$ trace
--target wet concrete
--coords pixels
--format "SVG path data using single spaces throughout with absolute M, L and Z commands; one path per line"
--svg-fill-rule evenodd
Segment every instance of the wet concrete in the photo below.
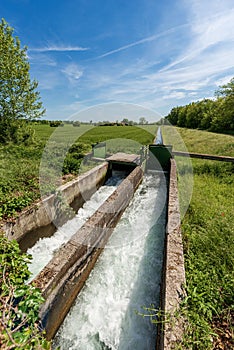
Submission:
M 41 290 L 45 300 L 39 313 L 46 331 L 46 335 L 47 339 L 52 339 L 84 284 L 98 257 L 102 251 L 108 239 L 122 214 L 132 198 L 143 177 L 143 172 L 140 166 L 137 166 L 123 182 L 118 187 L 114 192 L 73 236 L 71 239 L 58 250 L 54 257 L 32 282 Z
M 109 163 L 106 162 L 94 168 L 66 184 L 59 187 L 55 193 L 37 203 L 29 209 L 23 212 L 16 218 L 10 222 L 7 222 L 2 228 L 9 240 L 15 239 L 17 240 L 22 251 L 25 251 L 34 245 L 39 238 L 48 237 L 52 235 L 58 227 L 65 223 L 69 219 L 74 216 L 78 209 L 82 206 L 85 201 L 89 199 L 96 190 L 105 182 Z

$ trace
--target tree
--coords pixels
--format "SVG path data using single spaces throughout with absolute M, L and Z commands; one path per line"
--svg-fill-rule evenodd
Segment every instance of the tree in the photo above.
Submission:
M 213 121 L 212 126 L 213 129 L 224 130 L 234 130 L 234 78 L 232 78 L 229 83 L 220 87 L 220 88 L 216 93 L 218 105 L 217 106 L 217 114 Z
M 147 124 L 147 119 L 146 121 L 145 117 L 140 117 L 139 120 L 139 124 L 142 125 Z
M 71 124 L 75 127 L 80 127 L 81 124 L 80 121 L 75 121 Z
M 227 131 L 231 132 L 234 131 L 234 78 L 232 78 L 229 83 L 220 87 L 220 88 L 215 94 L 216 98 L 215 100 L 209 99 L 204 99 L 200 101 L 194 102 L 184 106 L 174 107 L 166 117 L 167 120 L 174 125 L 180 126 L 181 127 L 205 129 L 212 131 L 219 132 Z
M 9 141 L 17 142 L 24 141 L 30 137 L 30 132 L 24 121 L 37 118 L 44 114 L 45 110 L 42 108 L 42 104 L 39 93 L 36 89 L 37 89 L 38 84 L 35 80 L 31 81 L 29 71 L 30 67 L 27 56 L 27 47 L 21 48 L 20 41 L 18 38 L 13 35 L 14 30 L 10 27 L 4 19 L 2 19 L 0 25 L 0 142 L 5 143 Z
M 129 121 L 127 118 L 123 118 L 121 122 L 123 124 L 128 125 Z

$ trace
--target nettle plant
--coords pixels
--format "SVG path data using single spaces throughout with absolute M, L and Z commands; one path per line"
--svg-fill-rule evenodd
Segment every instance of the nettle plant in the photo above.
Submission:
M 28 268 L 28 264 L 32 258 L 26 254 L 22 254 L 16 241 L 9 241 L 0 233 L 0 347 L 2 350 L 17 349 L 51 349 L 50 343 L 45 340 L 39 319 L 39 309 L 43 299 L 40 290 L 31 285 L 26 283 L 30 275 Z

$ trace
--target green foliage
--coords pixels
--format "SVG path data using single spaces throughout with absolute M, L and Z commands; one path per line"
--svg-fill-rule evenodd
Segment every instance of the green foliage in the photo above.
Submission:
M 194 163 L 194 179 L 195 183 L 193 197 L 188 211 L 182 224 L 182 229 L 184 242 L 185 262 L 187 297 L 184 302 L 184 311 L 188 321 L 182 349 L 186 348 L 206 350 L 213 348 L 213 343 L 217 336 L 214 321 L 216 319 L 222 320 L 234 308 L 234 293 L 233 288 L 234 276 L 233 272 L 234 256 L 234 238 L 233 240 L 234 225 L 231 219 L 233 215 L 233 199 L 234 195 L 233 186 L 234 177 L 233 172 L 233 165 L 227 164 L 218 164 L 214 162 L 199 162 L 197 159 Z M 231 330 L 231 320 L 228 326 Z
M 39 118 L 44 112 L 40 100 L 39 93 L 36 89 L 38 84 L 35 80 L 31 81 L 30 79 L 29 70 L 30 69 L 26 52 L 26 47 L 21 48 L 19 39 L 13 35 L 13 30 L 3 18 L 0 24 L 0 143 L 6 143 L 10 141 L 17 142 L 23 142 L 29 139 L 32 135 L 32 131 L 24 122 L 25 119 Z
M 230 82 L 226 85 L 221 86 L 219 90 L 215 94 L 217 98 L 216 100 L 203 99 L 202 101 L 194 102 L 187 105 L 173 108 L 167 116 L 168 121 L 173 125 L 178 125 L 176 126 L 197 129 L 206 129 L 212 131 L 220 132 L 227 131 L 234 131 L 234 78 L 232 78 Z
M 74 174 L 78 174 L 82 160 L 87 153 L 91 151 L 91 145 L 87 144 L 84 144 L 80 142 L 76 142 L 78 143 L 73 144 L 71 148 L 69 150 L 64 160 L 63 167 L 62 172 L 63 170 L 63 174 L 70 174 L 68 173 Z
M 39 290 L 26 282 L 30 275 L 27 264 L 29 263 L 30 258 L 27 254 L 22 254 L 16 241 L 9 241 L 0 233 L 0 286 L 0 319 L 1 317 L 0 326 L 1 333 L 0 338 L 1 349 L 50 349 L 50 343 L 44 339 L 38 315 L 40 306 L 43 301 L 43 299 Z
M 14 216 L 23 209 L 35 201 L 40 195 L 38 181 L 38 173 L 42 151 L 39 144 L 38 145 L 30 146 L 9 144 L 0 148 L 0 221 L 2 218 L 6 219 L 9 217 Z
M 58 126 L 62 127 L 64 126 L 64 125 L 62 121 L 50 121 L 49 123 L 50 127 L 60 127 Z
M 71 124 L 75 127 L 80 127 L 81 124 L 80 121 L 75 121 Z
M 193 177 L 194 183 L 192 200 L 182 224 L 182 229 L 184 244 L 187 297 L 181 310 L 179 316 L 184 315 L 187 320 L 183 343 L 178 345 L 177 349 L 193 349 L 202 350 L 213 349 L 218 336 L 221 331 L 225 336 L 225 330 L 217 330 L 223 323 L 231 333 L 232 327 L 230 314 L 233 309 L 234 300 L 233 285 L 234 242 L 233 235 L 234 229 L 232 217 L 233 217 L 234 179 L 233 164 L 230 163 L 193 159 Z M 233 136 L 183 128 L 176 128 L 190 152 L 203 153 L 234 156 L 234 141 Z M 163 126 L 163 136 L 166 143 L 173 143 L 173 150 L 184 150 L 183 145 L 177 135 L 167 126 Z M 183 157 L 175 157 L 179 171 L 179 185 L 185 183 L 188 177 L 188 172 L 183 167 Z M 180 205 L 183 205 L 183 194 L 179 186 L 180 200 Z M 223 348 L 231 348 L 227 343 Z

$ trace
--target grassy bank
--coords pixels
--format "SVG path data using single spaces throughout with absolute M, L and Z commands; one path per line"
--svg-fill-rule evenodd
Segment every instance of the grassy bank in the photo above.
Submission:
M 233 217 L 234 185 L 233 167 L 229 165 L 206 164 L 201 166 L 198 161 L 194 163 L 194 189 L 191 203 L 182 224 L 182 229 L 184 244 L 187 298 L 183 310 L 187 316 L 188 322 L 186 329 L 183 349 L 232 349 L 234 344 L 230 342 L 233 338 L 233 320 L 234 294 L 233 290 L 234 280 L 233 270 L 234 262 L 234 239 L 233 235 L 234 229 Z
M 234 282 L 233 268 L 234 264 L 234 224 L 233 220 L 234 208 L 234 168 L 233 164 L 212 161 L 192 160 L 194 185 L 191 202 L 187 212 L 182 222 L 182 230 L 184 246 L 187 296 L 181 310 L 187 320 L 183 343 L 178 345 L 178 349 L 195 349 L 199 350 L 218 349 L 230 349 L 234 348 L 233 338 Z M 202 131 L 177 128 L 188 150 L 192 152 L 226 155 L 234 156 L 234 140 L 233 136 L 210 133 Z M 175 149 L 181 149 L 182 145 L 180 139 L 168 132 L 165 136 L 175 145 Z M 179 184 L 183 184 L 187 175 L 181 171 L 179 180 Z M 181 195 L 180 202 L 184 201 Z

